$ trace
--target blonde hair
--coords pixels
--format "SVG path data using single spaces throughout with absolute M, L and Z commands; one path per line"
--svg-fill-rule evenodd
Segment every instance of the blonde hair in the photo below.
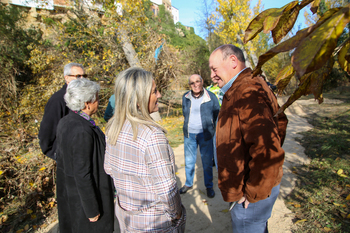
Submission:
M 153 78 L 151 72 L 145 71 L 144 69 L 137 67 L 132 67 L 120 73 L 116 79 L 115 84 L 115 112 L 112 118 L 108 122 L 106 128 L 106 135 L 110 144 L 115 145 L 117 141 L 120 132 L 126 120 L 128 120 L 131 124 L 133 132 L 133 140 L 136 140 L 138 133 L 138 128 L 140 125 L 144 125 L 148 127 L 153 126 L 159 128 L 164 132 L 166 132 L 166 130 L 154 121 L 151 117 L 148 108 L 152 85 Z

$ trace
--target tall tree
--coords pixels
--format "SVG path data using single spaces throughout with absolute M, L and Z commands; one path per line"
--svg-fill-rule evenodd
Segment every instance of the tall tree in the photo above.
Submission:
M 215 19 L 215 14 L 214 14 L 216 6 L 214 0 L 202 0 L 201 10 L 199 11 L 196 23 L 201 29 L 201 33 L 205 36 L 208 46 L 210 52 L 211 52 L 217 47 L 221 44 L 220 38 L 216 33 L 215 35 L 214 31 L 217 25 L 214 25 Z
M 247 61 L 246 60 L 247 65 L 253 68 L 257 65 L 258 59 L 256 53 L 256 48 L 258 44 L 251 45 L 251 43 L 245 46 L 243 42 L 244 36 L 244 30 L 248 25 L 253 16 L 254 13 L 250 7 L 252 1 L 236 0 L 217 0 L 218 4 L 216 9 L 216 13 L 212 16 L 217 20 L 213 22 L 219 24 L 215 31 L 215 32 L 221 39 L 224 43 L 228 43 L 233 44 L 242 49 Z M 259 1 L 256 7 L 256 11 L 259 11 L 261 8 L 261 2 Z

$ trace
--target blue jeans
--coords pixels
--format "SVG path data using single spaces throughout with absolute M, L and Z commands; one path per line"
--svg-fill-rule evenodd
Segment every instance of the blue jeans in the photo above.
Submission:
M 195 134 L 189 133 L 189 137 L 184 137 L 185 166 L 186 180 L 185 185 L 189 187 L 193 187 L 193 181 L 196 161 L 197 155 L 197 148 L 199 144 L 199 146 L 202 162 L 204 174 L 204 180 L 206 188 L 213 188 L 213 168 L 212 170 L 213 162 L 213 140 L 211 139 L 207 141 L 204 140 L 204 133 Z
M 270 197 L 259 201 L 255 203 L 250 203 L 247 209 L 244 209 L 243 203 L 241 204 L 237 204 L 231 211 L 231 215 L 233 230 L 234 233 L 268 233 L 267 222 L 271 215 L 272 209 L 275 202 L 278 196 L 280 188 L 279 184 L 272 189 Z
M 216 132 L 213 137 L 213 150 L 215 165 L 216 169 L 218 170 L 217 160 L 216 145 Z

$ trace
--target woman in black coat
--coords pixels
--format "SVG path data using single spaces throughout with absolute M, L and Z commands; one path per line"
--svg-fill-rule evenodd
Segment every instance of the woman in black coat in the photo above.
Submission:
M 103 133 L 95 124 L 91 117 L 97 111 L 99 102 L 98 99 L 99 85 L 86 79 L 78 79 L 69 83 L 64 98 L 70 111 L 68 115 L 62 118 L 58 124 L 56 137 L 57 143 L 57 196 L 60 233 L 102 233 L 109 233 L 113 232 L 114 219 L 113 202 L 113 189 L 111 179 L 104 171 L 105 138 Z

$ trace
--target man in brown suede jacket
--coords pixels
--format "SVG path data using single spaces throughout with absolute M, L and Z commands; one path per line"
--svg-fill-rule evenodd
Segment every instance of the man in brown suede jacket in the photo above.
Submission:
M 233 232 L 267 232 L 267 221 L 270 217 L 273 205 L 279 193 L 280 184 L 283 173 L 284 152 L 282 146 L 286 132 L 286 128 L 288 120 L 284 114 L 276 115 L 279 108 L 276 97 L 262 78 L 258 77 L 252 77 L 252 69 L 245 67 L 245 59 L 241 49 L 229 44 L 218 47 L 210 56 L 209 63 L 213 82 L 217 83 L 224 95 L 216 129 L 216 145 L 218 172 L 218 184 L 224 200 L 228 202 L 237 202 L 236 206 L 231 210 Z

